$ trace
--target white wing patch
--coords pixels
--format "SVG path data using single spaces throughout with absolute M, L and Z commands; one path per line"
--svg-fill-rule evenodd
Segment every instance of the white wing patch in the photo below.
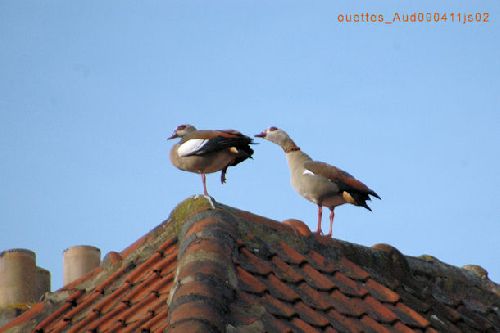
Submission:
M 303 172 L 303 175 L 313 175 L 315 174 L 311 171 L 307 169 L 306 168 Z
M 178 155 L 181 157 L 183 157 L 194 153 L 204 146 L 209 140 L 207 139 L 191 139 L 180 145 L 177 151 Z

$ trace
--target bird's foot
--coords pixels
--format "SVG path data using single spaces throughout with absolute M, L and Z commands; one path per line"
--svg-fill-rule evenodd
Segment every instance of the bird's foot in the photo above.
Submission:
M 199 194 L 194 196 L 195 199 L 199 198 L 203 198 L 207 200 L 209 202 L 212 209 L 215 209 L 215 205 L 213 199 L 210 195 L 206 194 Z
M 223 169 L 221 173 L 221 183 L 224 184 L 226 183 L 226 177 L 227 167 Z
M 204 196 L 210 204 L 213 210 L 214 208 L 215 210 L 215 206 L 211 196 L 210 196 L 207 194 L 205 195 Z

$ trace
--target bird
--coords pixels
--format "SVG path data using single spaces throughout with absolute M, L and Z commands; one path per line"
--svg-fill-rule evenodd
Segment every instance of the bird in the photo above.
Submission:
M 203 182 L 204 195 L 209 197 L 206 184 L 206 174 L 221 171 L 221 183 L 225 184 L 227 170 L 229 166 L 234 166 L 244 161 L 248 158 L 252 158 L 254 152 L 250 145 L 253 144 L 253 139 L 235 130 L 198 130 L 192 125 L 184 124 L 176 127 L 169 139 L 181 138 L 179 142 L 173 145 L 170 152 L 170 159 L 173 165 L 181 170 L 200 174 Z
M 377 193 L 345 171 L 335 166 L 322 162 L 315 161 L 308 155 L 301 150 L 285 131 L 273 126 L 254 136 L 267 140 L 280 146 L 285 153 L 290 171 L 290 178 L 292 187 L 302 196 L 306 199 L 316 204 L 318 208 L 318 216 L 317 233 L 321 235 L 322 231 L 321 225 L 322 219 L 322 208 L 327 206 L 330 210 L 330 226 L 327 236 L 331 237 L 335 213 L 334 212 L 335 207 L 347 203 L 357 206 L 363 207 L 371 211 L 371 208 L 367 205 L 366 201 L 371 200 L 370 196 L 380 199 L 380 197 Z

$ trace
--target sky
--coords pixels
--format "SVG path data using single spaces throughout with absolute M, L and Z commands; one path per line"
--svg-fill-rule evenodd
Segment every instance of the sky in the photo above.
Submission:
M 337 208 L 333 233 L 336 238 L 367 246 L 385 242 L 412 256 L 432 255 L 451 265 L 478 264 L 487 270 L 491 279 L 500 283 L 500 204 L 500 84 L 499 1 L 313 1 L 199 1 L 26 1 L 0 0 L 0 250 L 25 247 L 36 252 L 38 265 L 52 271 L 52 291 L 62 287 L 62 252 L 70 246 L 85 244 L 100 247 L 103 256 L 110 251 L 120 251 L 165 220 L 179 202 L 203 191 L 200 176 L 178 170 L 170 164 L 168 153 L 174 142 L 165 140 L 177 125 L 188 123 L 203 129 L 235 129 L 252 136 L 273 125 L 285 129 L 301 148 L 315 159 L 341 167 L 374 189 L 383 199 L 371 202 L 372 212 L 348 204 Z M 254 158 L 229 169 L 226 184 L 220 185 L 219 174 L 208 175 L 208 190 L 216 201 L 280 221 L 290 218 L 301 219 L 315 231 L 317 208 L 292 190 L 285 157 L 280 147 L 256 138 Z M 385 21 L 416 12 L 447 14 L 447 22 L 413 23 L 338 22 L 355 14 L 383 15 Z M 458 13 L 469 13 L 489 22 L 458 22 Z M 327 213 L 322 226 L 327 229 Z

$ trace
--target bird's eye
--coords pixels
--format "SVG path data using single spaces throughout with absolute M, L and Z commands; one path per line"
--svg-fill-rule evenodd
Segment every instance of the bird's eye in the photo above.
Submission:
M 177 130 L 182 130 L 186 129 L 186 125 L 179 125 L 178 127 L 177 125 Z
M 273 126 L 269 128 L 269 131 L 274 131 L 278 130 L 278 128 L 274 126 Z

